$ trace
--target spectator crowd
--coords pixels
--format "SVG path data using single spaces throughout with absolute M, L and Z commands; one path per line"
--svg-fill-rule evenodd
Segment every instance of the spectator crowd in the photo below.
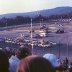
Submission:
M 23 48 L 19 48 L 15 51 L 11 49 L 7 48 L 3 49 L 0 49 L 0 72 L 72 72 L 72 62 L 70 63 L 68 59 L 69 58 L 67 58 L 62 61 L 58 58 L 57 59 L 56 55 L 48 53 L 43 55 L 44 56 L 40 56 L 35 54 L 36 55 L 32 54 L 32 53 L 30 49 L 26 47 L 21 47 Z

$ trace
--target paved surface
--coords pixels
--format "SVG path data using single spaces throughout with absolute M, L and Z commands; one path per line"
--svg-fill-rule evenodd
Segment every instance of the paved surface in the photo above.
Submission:
M 66 25 L 66 23 L 63 27 L 65 31 L 65 33 L 61 34 L 57 34 L 55 33 L 56 31 L 59 27 L 58 25 L 51 24 L 53 25 L 49 25 L 45 26 L 48 27 L 51 32 L 52 33 L 48 33 L 48 37 L 40 38 L 43 39 L 46 41 L 49 41 L 57 43 L 61 43 L 62 45 L 59 46 L 59 45 L 51 47 L 52 48 L 47 48 L 43 50 L 42 48 L 40 49 L 36 48 L 39 50 L 35 50 L 38 54 L 42 52 L 44 54 L 50 52 L 56 54 L 58 57 L 60 54 L 60 57 L 66 57 L 68 54 L 70 59 L 72 56 L 71 57 L 72 53 L 72 25 L 71 24 L 67 25 L 69 24 Z M 17 28 L 18 27 L 10 29 L 6 30 L 8 29 L 0 31 L 0 37 L 5 38 L 6 37 L 16 39 L 17 38 L 22 34 L 25 36 L 29 35 L 30 36 L 30 32 L 29 32 L 31 28 L 29 27 L 19 27 Z M 37 34 L 37 30 L 39 30 L 40 26 L 33 26 L 34 31 L 35 29 L 35 33 L 32 33 L 34 34 L 32 35 Z M 30 37 L 29 37 L 26 39 L 30 39 Z M 41 39 L 37 39 L 35 40 L 39 40 Z M 59 50 L 60 47 L 60 52 Z

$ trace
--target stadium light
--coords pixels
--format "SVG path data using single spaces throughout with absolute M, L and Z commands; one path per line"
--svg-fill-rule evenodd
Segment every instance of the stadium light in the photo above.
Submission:
M 31 40 L 32 52 L 32 56 L 33 54 L 33 39 L 32 28 L 32 17 L 31 19 Z

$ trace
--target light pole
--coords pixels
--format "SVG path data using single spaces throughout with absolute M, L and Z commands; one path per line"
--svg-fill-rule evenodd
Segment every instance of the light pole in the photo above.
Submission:
M 40 22 L 40 29 L 41 27 L 41 20 Z
M 43 18 L 41 19 L 42 23 L 42 27 L 43 25 Z
M 6 21 L 6 30 L 7 28 L 7 19 Z
M 31 40 L 32 52 L 32 56 L 33 54 L 33 39 L 32 28 L 32 17 L 31 19 Z
M 68 34 L 67 37 L 67 58 L 69 55 L 69 45 Z
M 58 41 L 59 46 L 58 50 L 59 54 L 58 52 L 58 57 L 61 58 L 61 46 L 62 42 L 61 44 L 62 38 L 60 34 L 59 43 Z
M 60 40 L 59 42 L 59 59 L 60 57 Z

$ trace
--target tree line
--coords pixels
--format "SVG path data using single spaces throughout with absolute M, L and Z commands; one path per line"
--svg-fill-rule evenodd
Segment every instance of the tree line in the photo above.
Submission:
M 10 26 L 19 25 L 26 24 L 30 24 L 31 22 L 31 17 L 28 17 L 18 16 L 14 18 L 6 18 L 4 17 L 0 19 L 0 27 Z M 70 14 L 64 14 L 58 15 L 44 16 L 41 15 L 33 17 L 32 20 L 33 23 L 46 22 L 52 21 L 60 19 L 67 19 L 72 18 L 72 13 L 68 13 Z

